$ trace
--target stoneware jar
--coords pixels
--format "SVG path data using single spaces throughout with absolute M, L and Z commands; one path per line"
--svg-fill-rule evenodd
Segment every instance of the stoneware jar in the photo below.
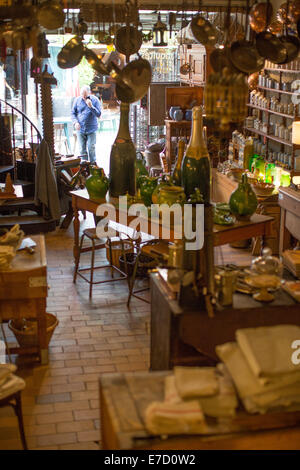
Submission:
M 158 203 L 161 204 L 166 204 L 170 206 L 177 203 L 181 205 L 183 205 L 186 201 L 186 196 L 182 187 L 178 186 L 163 186 L 160 190 L 158 197 Z

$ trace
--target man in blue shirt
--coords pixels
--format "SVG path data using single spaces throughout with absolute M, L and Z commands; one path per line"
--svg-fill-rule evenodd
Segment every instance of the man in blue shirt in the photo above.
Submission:
M 95 96 L 91 95 L 91 91 L 89 86 L 82 86 L 80 96 L 75 99 L 72 109 L 72 117 L 75 130 L 76 130 L 80 148 L 80 155 L 85 157 L 86 161 L 88 158 L 91 163 L 96 162 L 96 153 L 95 149 L 96 141 L 96 132 L 98 128 L 98 119 L 101 114 L 101 107 L 99 99 Z

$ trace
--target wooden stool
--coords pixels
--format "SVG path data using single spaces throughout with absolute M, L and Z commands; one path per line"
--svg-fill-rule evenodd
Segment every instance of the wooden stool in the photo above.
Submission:
M 127 273 L 127 266 L 124 249 L 124 242 L 120 237 L 120 241 L 122 248 L 122 255 L 125 260 L 125 273 L 112 263 L 112 243 L 110 238 L 104 239 L 99 239 L 96 232 L 96 228 L 90 228 L 84 230 L 81 238 L 78 258 L 76 260 L 74 276 L 73 280 L 74 284 L 78 275 L 90 284 L 89 293 L 89 298 L 93 297 L 92 296 L 92 291 L 93 285 L 122 280 L 128 278 Z M 95 256 L 95 250 L 106 248 L 106 243 L 108 243 L 109 249 L 109 264 L 98 266 L 94 266 Z M 94 281 L 94 270 L 102 268 L 110 268 L 111 274 L 112 279 L 103 280 L 101 281 Z M 87 268 L 79 268 L 80 258 L 80 254 L 91 251 L 91 266 Z M 93 246 L 89 247 L 83 248 L 83 243 L 85 236 L 91 241 L 92 245 Z M 90 277 L 89 279 L 80 273 L 83 271 L 90 271 Z M 113 278 L 114 270 L 118 271 L 121 275 L 121 277 Z M 96 244 L 97 240 L 100 243 Z
M 23 418 L 22 411 L 21 392 L 25 387 L 25 381 L 21 378 L 11 374 L 10 377 L 12 378 L 0 386 L 0 408 L 7 406 L 11 406 L 13 408 L 18 420 L 19 431 L 22 443 L 23 449 L 28 450 L 25 436 Z
M 151 303 L 149 301 L 137 295 L 138 294 L 149 289 L 149 287 L 144 288 L 140 289 L 134 291 L 134 286 L 138 269 L 144 265 L 145 268 L 152 269 L 156 267 L 168 257 L 169 248 L 168 247 L 169 243 L 164 240 L 151 240 L 140 244 L 140 248 L 137 254 L 134 266 L 133 271 L 131 282 L 129 285 L 129 293 L 127 302 L 127 306 L 129 306 L 132 295 L 133 296 L 147 303 Z M 153 262 L 146 263 L 142 263 L 140 259 L 141 255 L 145 255 L 154 258 Z

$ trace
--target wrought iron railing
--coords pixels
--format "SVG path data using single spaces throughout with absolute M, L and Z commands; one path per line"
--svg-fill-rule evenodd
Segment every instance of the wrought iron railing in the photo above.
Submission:
M 16 173 L 16 151 L 17 147 L 23 149 L 23 155 L 25 155 L 26 149 L 26 142 L 33 144 L 38 144 L 42 141 L 42 136 L 35 124 L 31 121 L 27 115 L 8 102 L 0 98 L 0 118 L 9 108 L 11 115 L 11 124 L 10 128 L 11 136 L 11 143 L 12 157 L 14 169 Z M 21 132 L 16 134 L 16 129 L 15 124 L 18 120 L 14 117 L 21 117 Z M 32 144 L 32 161 L 34 161 L 34 149 Z M 19 142 L 21 139 L 21 145 L 16 143 L 17 139 Z M 28 134 L 28 126 L 29 128 L 29 137 Z

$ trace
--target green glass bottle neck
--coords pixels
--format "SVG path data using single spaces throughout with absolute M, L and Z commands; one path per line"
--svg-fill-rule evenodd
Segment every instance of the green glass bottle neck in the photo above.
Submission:
M 130 132 L 129 131 L 129 104 L 127 103 L 121 103 L 120 110 L 120 119 L 119 128 L 117 136 L 117 139 L 120 139 L 131 140 Z

